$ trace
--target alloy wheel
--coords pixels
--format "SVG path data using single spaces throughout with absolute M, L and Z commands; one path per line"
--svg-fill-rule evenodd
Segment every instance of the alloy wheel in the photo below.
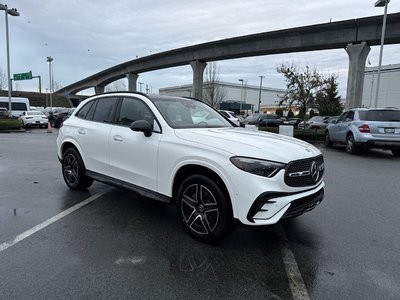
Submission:
M 66 155 L 66 156 L 63 163 L 63 169 L 64 177 L 67 182 L 72 185 L 74 184 L 78 181 L 79 177 L 79 167 L 77 159 L 73 154 L 70 153 Z
M 206 186 L 199 184 L 192 184 L 185 189 L 182 195 L 181 206 L 180 208 L 184 221 L 191 230 L 200 235 L 205 235 L 214 231 L 218 224 L 220 215 L 218 204 L 213 194 Z

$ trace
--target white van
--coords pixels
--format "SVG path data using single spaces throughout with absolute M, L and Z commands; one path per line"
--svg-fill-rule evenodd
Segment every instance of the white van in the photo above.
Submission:
M 12 116 L 17 118 L 25 111 L 29 111 L 30 109 L 30 103 L 28 98 L 18 97 L 12 97 L 11 100 Z M 0 97 L 0 107 L 5 107 L 8 111 L 9 107 L 9 98 L 7 97 Z

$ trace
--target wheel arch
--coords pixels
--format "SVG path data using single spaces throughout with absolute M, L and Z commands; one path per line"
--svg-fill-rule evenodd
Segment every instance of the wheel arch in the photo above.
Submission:
M 64 154 L 67 149 L 72 148 L 77 151 L 81 158 L 84 165 L 85 166 L 86 166 L 85 161 L 85 159 L 83 155 L 82 156 L 82 151 L 81 151 L 79 146 L 74 143 L 74 142 L 70 140 L 66 140 L 62 145 L 61 148 L 60 157 L 61 155 L 60 159 L 62 159 Z
M 229 193 L 228 189 L 225 183 L 221 177 L 214 171 L 204 166 L 192 164 L 190 164 L 181 167 L 176 173 L 173 181 L 172 192 L 172 203 L 176 203 L 176 195 L 180 185 L 188 176 L 197 174 L 206 176 L 212 179 L 221 189 L 225 196 L 228 200 L 231 209 L 233 210 L 232 204 L 232 200 Z

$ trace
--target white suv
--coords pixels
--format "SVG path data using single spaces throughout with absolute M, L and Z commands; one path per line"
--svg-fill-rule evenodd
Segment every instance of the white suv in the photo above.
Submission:
M 81 103 L 60 130 L 57 141 L 58 155 L 62 165 L 62 172 L 65 182 L 70 188 L 79 190 L 87 188 L 96 180 L 134 191 L 167 203 L 176 204 L 179 217 L 187 231 L 196 239 L 206 242 L 215 242 L 227 236 L 233 228 L 235 218 L 246 225 L 259 225 L 274 224 L 283 218 L 294 217 L 312 209 L 323 200 L 324 184 L 323 180 L 324 166 L 323 158 L 319 150 L 313 146 L 297 139 L 265 132 L 251 131 L 238 127 L 234 127 L 214 109 L 199 100 L 125 92 L 104 94 L 92 97 Z M 207 112 L 209 123 L 196 123 L 193 116 Z

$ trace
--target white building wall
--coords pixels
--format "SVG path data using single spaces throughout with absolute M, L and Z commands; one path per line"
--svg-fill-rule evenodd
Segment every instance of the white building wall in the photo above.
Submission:
M 382 66 L 381 69 L 380 84 L 377 105 L 379 107 L 396 107 L 400 108 L 400 64 L 393 65 Z M 377 75 L 378 67 L 366 67 L 364 75 L 364 85 L 362 102 L 362 106 L 367 107 L 375 107 L 375 100 L 377 81 Z
M 262 87 L 261 92 L 261 106 L 269 106 L 273 105 L 276 106 L 280 99 L 277 94 L 283 94 L 286 90 L 267 87 Z M 236 101 L 240 103 L 242 95 L 242 84 L 237 84 L 225 82 L 220 82 L 221 87 L 226 91 L 226 96 L 224 101 Z M 259 86 L 251 86 L 244 84 L 243 87 L 243 102 L 250 104 L 254 106 L 254 110 L 258 110 L 259 96 L 260 89 Z M 159 91 L 160 95 L 181 96 L 191 96 L 191 91 L 192 85 L 184 85 L 180 86 L 176 86 L 172 87 L 160 88 Z

